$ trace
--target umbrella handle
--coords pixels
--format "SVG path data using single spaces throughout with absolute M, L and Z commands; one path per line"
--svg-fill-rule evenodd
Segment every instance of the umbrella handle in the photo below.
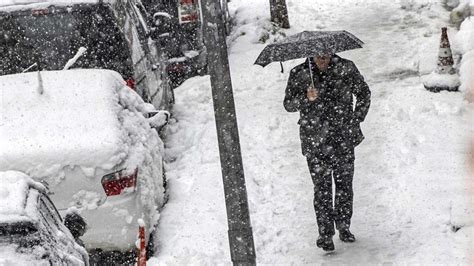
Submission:
M 280 60 L 281 72 L 282 73 L 284 73 L 284 70 L 282 62 Z
M 311 64 L 311 60 L 312 59 L 308 58 L 309 70 L 311 82 L 312 87 L 315 88 L 314 83 L 312 69 Z

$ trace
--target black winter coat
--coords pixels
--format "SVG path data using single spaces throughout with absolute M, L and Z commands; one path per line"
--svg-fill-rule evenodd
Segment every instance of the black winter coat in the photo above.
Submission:
M 370 90 L 364 79 L 353 62 L 334 55 L 326 71 L 320 73 L 311 58 L 291 70 L 285 95 L 284 106 L 288 112 L 300 111 L 300 118 L 298 122 L 300 126 L 300 135 L 303 155 L 307 156 L 326 157 L 335 153 L 339 154 L 360 144 L 364 138 L 360 128 L 360 122 L 364 121 L 370 107 Z M 317 100 L 310 102 L 306 96 L 307 89 L 311 86 L 311 81 L 308 62 L 312 63 L 314 85 L 319 95 Z M 353 106 L 353 94 L 356 99 L 355 110 Z

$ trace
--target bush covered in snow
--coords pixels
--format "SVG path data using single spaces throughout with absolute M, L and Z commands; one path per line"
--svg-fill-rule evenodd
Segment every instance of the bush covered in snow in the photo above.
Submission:
M 261 43 L 263 44 L 269 42 L 269 43 L 274 42 L 286 37 L 286 34 L 276 25 L 270 21 L 270 15 L 268 12 L 268 16 L 255 16 L 254 7 L 250 6 L 242 6 L 234 10 L 230 10 L 233 12 L 232 16 L 234 17 L 234 30 L 229 37 L 230 41 L 234 41 L 238 38 L 242 36 L 246 36 L 250 38 L 252 43 Z

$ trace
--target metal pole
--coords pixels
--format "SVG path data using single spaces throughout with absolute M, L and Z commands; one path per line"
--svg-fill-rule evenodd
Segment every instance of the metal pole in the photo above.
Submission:
M 223 21 L 221 4 L 220 0 L 202 0 L 203 16 L 204 38 L 208 54 L 208 66 L 211 82 L 220 157 L 229 230 L 228 231 L 231 259 L 234 265 L 256 265 L 256 258 L 248 204 L 244 173 L 241 154 L 238 130 L 228 58 L 225 30 Z

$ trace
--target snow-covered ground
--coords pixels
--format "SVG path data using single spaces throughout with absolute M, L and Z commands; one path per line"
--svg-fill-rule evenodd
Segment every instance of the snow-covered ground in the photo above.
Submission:
M 313 187 L 305 160 L 301 153 L 296 113 L 286 113 L 282 105 L 289 69 L 303 60 L 297 60 L 284 63 L 286 71 L 282 74 L 277 63 L 264 68 L 251 65 L 265 45 L 258 41 L 266 39 L 270 30 L 268 0 L 233 0 L 230 4 L 237 24 L 230 38 L 230 60 L 253 230 L 258 264 L 319 264 L 323 263 L 366 264 L 394 263 L 399 264 L 467 264 L 474 261 L 472 243 L 474 223 L 468 167 L 470 111 L 462 93 L 430 93 L 423 88 L 421 76 L 431 73 L 436 65 L 441 27 L 448 24 L 449 14 L 438 1 L 404 0 L 287 0 L 292 28 L 284 32 L 288 35 L 304 30 L 348 30 L 367 43 L 364 49 L 341 53 L 357 64 L 372 90 L 372 107 L 362 127 L 367 139 L 356 149 L 356 171 L 354 181 L 355 200 L 352 230 L 358 241 L 348 245 L 335 238 L 336 253 L 328 255 L 316 247 L 317 229 L 313 205 Z M 169 127 L 167 143 L 167 173 L 170 195 L 169 201 L 162 213 L 156 237 L 157 255 L 148 262 L 152 265 L 169 264 L 229 264 L 226 215 L 209 78 L 199 77 L 187 81 L 176 90 L 175 116 L 178 121 Z M 452 38 L 456 30 L 449 27 L 448 33 Z

